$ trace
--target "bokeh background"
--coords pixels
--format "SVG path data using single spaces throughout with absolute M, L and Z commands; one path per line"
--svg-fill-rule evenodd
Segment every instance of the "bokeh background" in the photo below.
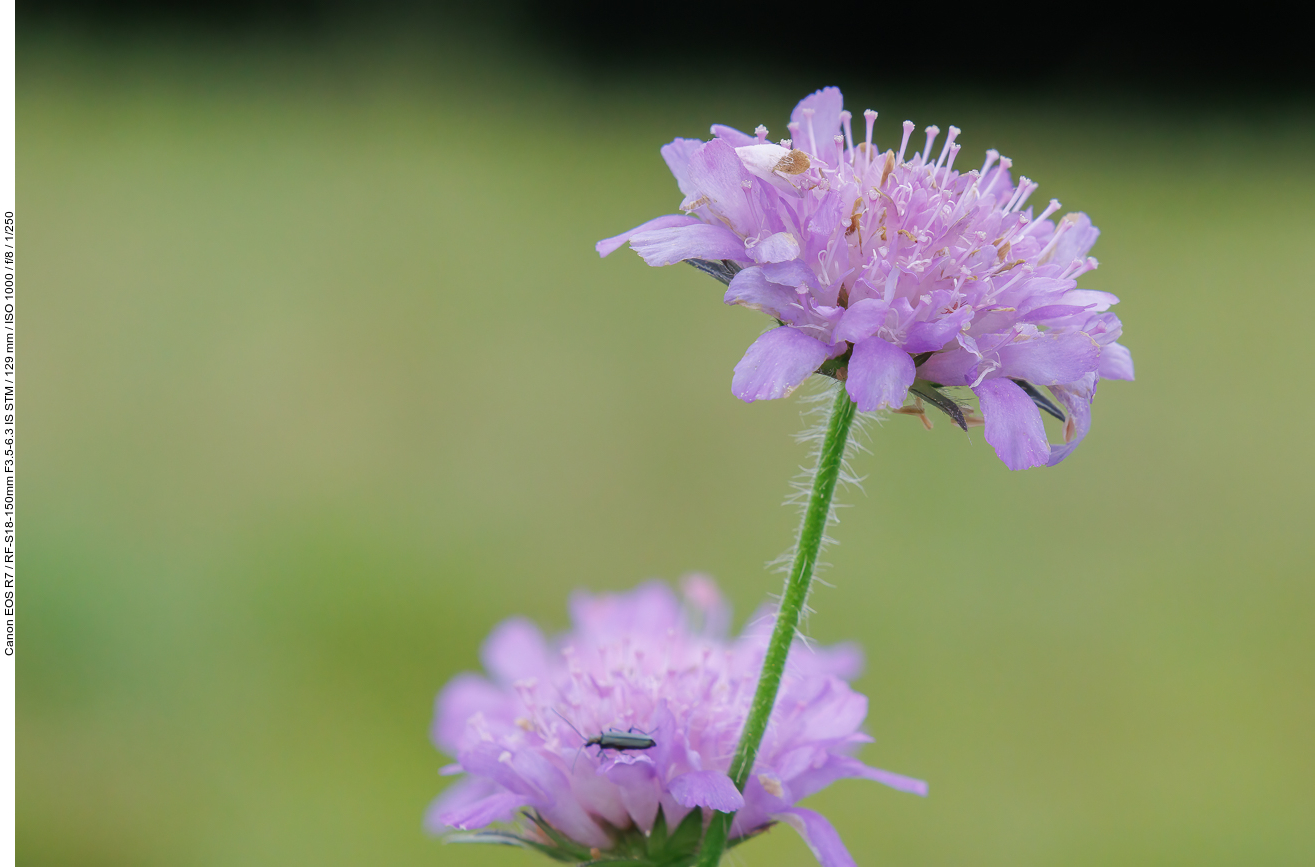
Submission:
M 532 865 L 537 856 L 512 850 L 447 846 L 421 833 L 421 812 L 445 783 L 427 733 L 434 694 L 456 672 L 477 668 L 479 643 L 495 623 L 516 613 L 561 630 L 570 589 L 615 590 L 696 570 L 715 575 L 743 617 L 779 586 L 762 565 L 788 546 L 796 516 L 779 505 L 801 461 L 799 400 L 745 405 L 729 396 L 730 369 L 765 321 L 720 303 L 721 287 L 690 268 L 649 269 L 626 251 L 599 262 L 592 243 L 675 207 L 679 196 L 656 148 L 718 122 L 781 129 L 797 99 L 826 83 L 843 86 L 850 109 L 879 108 L 878 142 L 890 142 L 902 120 L 962 126 L 966 161 L 991 146 L 1103 229 L 1086 287 L 1116 292 L 1139 379 L 1101 387 L 1092 436 L 1058 469 L 1009 474 L 980 437 L 897 417 L 871 429 L 864 492 L 851 491 L 808 631 L 817 641 L 860 640 L 870 661 L 857 686 L 871 697 L 869 762 L 931 781 L 927 801 L 851 780 L 814 797 L 863 865 L 1294 865 L 1315 863 L 1315 569 L 1310 323 L 1315 315 L 1311 92 L 1284 48 L 1231 54 L 1099 24 L 1031 46 L 1021 23 L 863 31 L 844 11 L 765 5 L 756 16 L 708 5 L 706 26 L 664 12 L 643 23 L 590 3 L 526 4 L 463 12 L 302 4 L 64 3 L 20 6 L 18 118 L 23 437 L 19 691 L 19 862 L 26 865 Z M 811 864 L 798 838 L 782 828 L 734 853 L 738 865 Z

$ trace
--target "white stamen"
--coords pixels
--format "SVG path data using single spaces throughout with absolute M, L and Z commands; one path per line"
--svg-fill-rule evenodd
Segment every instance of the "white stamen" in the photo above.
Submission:
M 1061 220 L 1050 240 L 1038 255 L 1036 260 L 1037 264 L 1046 264 L 1058 242 L 1066 232 L 1072 228 L 1075 224 L 1066 218 Z
M 1020 182 L 1014 191 L 1011 197 L 1002 208 L 1002 214 L 1006 214 L 1010 213 L 1022 192 L 1026 189 L 1027 183 L 1027 178 L 1021 178 Z
M 1056 199 L 1052 199 L 1043 212 L 1033 221 L 1019 232 L 1019 238 L 1025 237 L 1038 225 L 1061 207 L 1060 202 Z
M 844 133 L 844 137 L 851 155 L 851 163 L 852 161 L 853 145 L 852 126 L 851 122 L 852 114 L 847 110 L 842 110 L 840 117 L 842 124 Z
M 956 157 L 962 147 L 956 143 L 950 147 L 948 159 L 945 166 L 944 178 L 942 178 L 941 183 L 943 185 L 947 184 L 952 171 L 952 167 Z
M 992 173 L 991 179 L 982 191 L 981 195 L 984 197 L 990 193 L 999 179 L 1007 173 L 1012 164 L 1012 160 L 1007 157 L 1001 156 L 999 162 L 999 166 L 996 171 Z
M 984 176 L 1000 155 L 998 151 L 994 149 L 989 149 L 986 153 L 986 158 L 980 171 L 980 175 Z
M 1098 267 L 1098 263 L 1096 259 L 1092 257 L 1088 257 L 1084 260 L 1075 260 L 1064 273 L 1060 275 L 1060 279 L 1073 279 L 1089 271 L 1094 270 Z
M 755 134 L 759 143 L 765 143 L 768 135 L 768 130 L 765 126 L 760 124 L 755 128 Z
M 900 149 L 896 159 L 897 164 L 902 164 L 908 142 L 915 128 L 915 124 L 910 120 L 906 120 L 903 124 L 903 136 Z
M 922 161 L 924 165 L 928 162 L 931 149 L 936 138 L 939 134 L 940 130 L 935 124 L 924 128 L 927 135 L 926 143 L 922 155 Z
M 1013 212 L 1021 211 L 1030 195 L 1039 188 L 1039 184 L 1032 181 L 1024 176 L 1020 180 L 1020 185 L 1021 195 L 1012 208 Z
M 941 168 L 944 164 L 951 147 L 952 147 L 957 136 L 962 131 L 958 128 L 952 125 L 949 128 L 947 139 L 938 157 L 936 168 Z

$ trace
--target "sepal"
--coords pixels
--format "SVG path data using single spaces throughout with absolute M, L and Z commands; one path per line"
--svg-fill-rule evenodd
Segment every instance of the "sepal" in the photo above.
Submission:
M 968 431 L 968 421 L 963 409 L 957 401 L 940 391 L 936 385 L 926 380 L 918 379 L 909 387 L 909 392 L 929 403 L 950 417 L 952 421 L 964 431 Z
M 737 273 L 743 270 L 743 266 L 732 260 L 714 260 L 691 258 L 684 261 L 728 286 Z

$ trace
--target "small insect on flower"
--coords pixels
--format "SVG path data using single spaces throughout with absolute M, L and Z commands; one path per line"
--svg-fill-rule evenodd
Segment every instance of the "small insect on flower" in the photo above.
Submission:
M 591 746 L 599 746 L 599 758 L 605 749 L 615 750 L 619 752 L 633 750 L 646 750 L 656 746 L 656 741 L 633 726 L 625 732 L 613 728 L 588 739 L 563 715 L 554 708 L 554 713 L 564 721 L 583 741 L 581 750 Z
M 600 750 L 609 749 L 620 751 L 633 750 L 647 750 L 657 745 L 655 740 L 633 729 L 626 732 L 611 729 L 585 741 L 584 746 L 598 746 Z
M 1101 380 L 1133 380 L 1132 353 L 1120 343 L 1123 325 L 1111 309 L 1120 299 L 1111 293 L 1078 287 L 1078 280 L 1098 266 L 1088 253 L 1100 232 L 1083 213 L 1059 217 L 1057 199 L 1035 212 L 1027 202 L 1040 185 L 1012 174 L 1013 161 L 990 149 L 979 169 L 956 166 L 958 128 L 952 126 L 938 156 L 932 151 L 940 129 L 930 125 L 924 148 L 909 147 L 915 124 L 905 121 L 897 150 L 874 145 L 876 111 L 865 112 L 866 134 L 858 144 L 839 89 L 829 86 L 803 99 L 790 116 L 790 137 L 772 145 L 764 125 L 752 135 L 721 125 L 713 125 L 711 141 L 677 138 L 660 149 L 683 197 L 678 210 L 595 244 L 603 257 L 627 244 L 652 267 L 687 262 L 727 286 L 722 301 L 767 314 L 777 324 L 754 341 L 734 368 L 730 391 L 744 402 L 785 398 L 815 372 L 836 379 L 862 413 L 886 410 L 916 416 L 927 426 L 926 405 L 944 411 L 965 431 L 970 422 L 950 388 L 969 389 L 978 401 L 985 439 L 1010 469 L 1057 465 L 1077 448 L 1090 428 L 1092 403 Z M 1053 415 L 1063 423 L 1063 443 L 1049 444 L 1040 413 Z
M 457 760 L 441 772 L 461 777 L 431 805 L 425 824 L 449 841 L 523 846 L 568 863 L 629 862 L 630 867 L 687 867 L 692 864 L 711 812 L 736 813 L 727 838 L 731 846 L 752 839 L 778 822 L 803 834 L 824 867 L 851 867 L 854 863 L 827 819 L 795 803 L 843 778 L 865 779 L 923 796 L 926 783 L 866 765 L 853 754 L 872 739 L 860 730 L 869 703 L 848 685 L 862 664 L 856 646 L 794 648 L 765 742 L 742 792 L 727 772 L 754 696 L 769 639 L 770 617 L 764 610 L 737 639 L 726 635 L 731 615 L 715 585 L 704 576 L 689 577 L 683 599 L 658 582 L 625 593 L 595 596 L 579 593 L 571 598 L 573 629 L 559 636 L 547 636 L 526 619 L 515 618 L 498 626 L 480 651 L 488 674 L 459 674 L 438 696 L 433 733 L 436 745 Z

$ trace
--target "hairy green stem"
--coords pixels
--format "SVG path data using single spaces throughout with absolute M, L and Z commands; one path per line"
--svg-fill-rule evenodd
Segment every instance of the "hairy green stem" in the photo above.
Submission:
M 776 699 L 786 662 L 806 601 L 829 517 L 834 492 L 842 468 L 843 458 L 856 407 L 842 385 L 835 399 L 819 453 L 811 490 L 789 574 L 755 694 L 729 773 L 737 788 L 743 791 L 750 775 Z M 716 812 L 705 835 L 698 861 L 699 867 L 717 867 L 725 847 L 733 814 Z

